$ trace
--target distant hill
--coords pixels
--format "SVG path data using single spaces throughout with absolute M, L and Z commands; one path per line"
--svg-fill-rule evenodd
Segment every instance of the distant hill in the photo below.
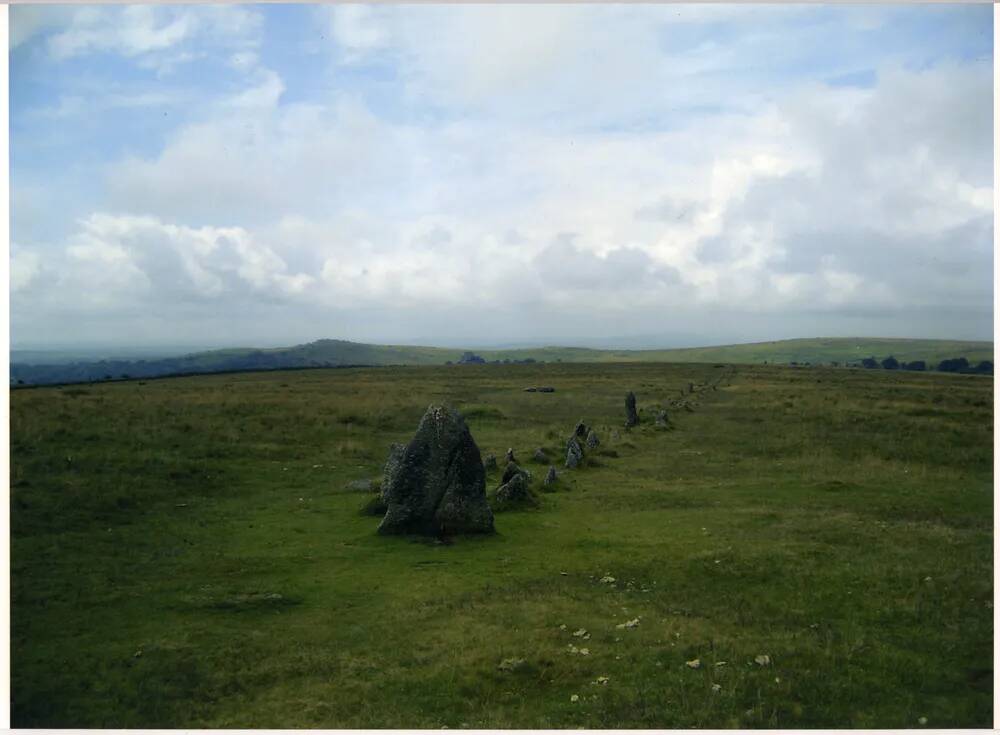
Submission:
M 115 359 L 57 364 L 33 364 L 25 362 L 11 362 L 11 382 L 32 385 L 236 371 L 327 367 L 401 365 L 428 365 L 462 361 L 465 350 L 433 347 L 375 345 L 328 339 L 297 346 L 269 349 L 237 348 L 207 351 L 176 357 L 131 360 Z M 655 350 L 609 350 L 567 347 L 549 347 L 495 350 L 476 350 L 474 356 L 488 362 L 701 362 L 802 364 L 856 363 L 869 356 L 881 360 L 891 355 L 901 362 L 924 360 L 931 369 L 944 359 L 964 357 L 972 364 L 993 359 L 993 342 L 870 338 L 816 338 L 709 347 Z

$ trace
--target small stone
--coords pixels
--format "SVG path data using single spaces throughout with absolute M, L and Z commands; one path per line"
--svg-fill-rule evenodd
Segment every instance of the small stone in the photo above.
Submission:
M 516 461 L 513 449 L 508 447 L 505 457 L 505 461 L 508 463 L 514 462 Z
M 586 629 L 581 628 L 574 632 L 573 635 L 575 637 L 582 637 L 586 635 L 587 635 L 587 633 Z
M 548 458 L 543 449 L 537 447 L 533 455 L 533 460 L 540 463 L 548 463 Z
M 550 465 L 547 473 L 543 481 L 543 485 L 549 486 L 557 481 L 558 477 L 555 467 Z
M 695 659 L 686 661 L 686 666 L 692 669 L 697 669 L 701 667 L 700 659 Z
M 583 458 L 583 450 L 575 435 L 567 441 L 566 450 L 566 458 L 565 467 L 572 469 L 578 467 Z
M 770 665 L 771 661 L 769 655 L 765 654 L 755 656 L 754 660 L 758 665 L 762 666 L 766 666 Z
M 660 410 L 657 414 L 655 421 L 655 425 L 659 427 L 666 427 L 668 424 L 668 413 L 664 410 Z
M 711 685 L 712 691 L 717 693 L 717 692 L 721 691 L 721 685 L 716 683 Z
M 609 681 L 609 676 L 599 676 L 594 683 L 598 685 L 606 685 Z
M 578 694 L 574 694 L 570 696 L 570 701 L 575 703 L 579 701 L 579 696 Z
M 926 725 L 928 721 L 927 717 L 922 716 L 918 718 L 918 723 L 921 725 Z
M 523 668 L 526 662 L 524 658 L 509 658 L 502 661 L 497 667 L 500 671 L 511 672 L 519 670 Z
M 600 441 L 595 431 L 592 428 L 588 433 L 586 439 L 586 446 L 590 449 L 594 449 L 598 447 L 600 443 Z

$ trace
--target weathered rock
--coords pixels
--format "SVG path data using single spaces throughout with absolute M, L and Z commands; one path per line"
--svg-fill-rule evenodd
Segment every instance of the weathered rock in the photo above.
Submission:
M 687 390 L 689 394 L 694 392 L 694 384 L 689 382 L 688 384 L 688 388 Z
M 655 425 L 660 427 L 664 427 L 668 425 L 668 413 L 664 410 L 660 410 L 657 414 L 655 421 Z
M 596 433 L 592 428 L 588 433 L 586 439 L 586 446 L 590 449 L 594 449 L 599 446 L 600 442 L 599 438 Z
M 388 456 L 383 469 L 383 476 L 381 486 L 381 492 L 384 499 L 386 489 L 389 487 L 400 467 L 405 450 L 405 446 L 399 443 L 392 443 L 390 446 Z
M 618 440 L 622 437 L 620 433 L 617 429 L 613 429 L 611 432 L 611 438 L 614 440 Z
M 579 465 L 583 458 L 583 450 L 575 435 L 567 441 L 567 452 L 565 466 L 571 469 L 575 468 Z
M 540 463 L 548 463 L 548 458 L 543 449 L 537 447 L 533 455 L 533 460 Z
M 555 388 L 553 387 L 545 386 L 543 387 L 539 387 L 538 386 L 537 391 L 543 393 L 551 393 L 555 392 Z
M 574 435 L 577 437 L 582 439 L 586 437 L 588 433 L 588 428 L 586 424 L 582 420 L 574 427 Z
M 543 485 L 547 486 L 552 484 L 557 481 L 558 477 L 555 467 L 550 465 L 547 473 L 543 481 Z
M 506 467 L 501 478 L 501 484 L 507 484 L 514 476 L 519 474 L 524 475 L 526 480 L 530 480 L 530 474 L 521 468 L 514 462 L 509 462 Z
M 628 427 L 636 426 L 639 422 L 639 418 L 636 409 L 636 399 L 634 393 L 630 391 L 627 395 L 625 400 L 626 412 L 626 419 L 625 426 Z
M 463 533 L 489 533 L 494 531 L 493 515 L 485 499 L 485 471 L 480 453 L 463 418 L 457 411 L 439 406 L 430 406 L 422 418 L 414 437 L 406 446 L 382 494 L 388 508 L 378 530 L 382 534 L 414 533 L 432 535 Z
M 531 500 L 526 477 L 523 473 L 517 473 L 511 477 L 509 481 L 499 487 L 496 494 L 497 500 L 503 504 L 512 504 L 521 501 Z
M 528 388 L 524 388 L 524 392 L 533 392 L 531 393 L 537 392 L 537 388 L 533 387 L 526 387 Z
M 495 470 L 498 468 L 497 461 L 495 454 L 491 453 L 486 456 L 484 460 L 484 468 L 487 472 Z
M 505 455 L 505 461 L 509 463 L 512 462 L 516 462 L 514 452 L 512 448 L 508 448 L 508 449 Z

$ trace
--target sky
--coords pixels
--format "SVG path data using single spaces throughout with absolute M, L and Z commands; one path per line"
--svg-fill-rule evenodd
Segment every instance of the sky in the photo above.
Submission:
M 11 338 L 13 348 L 82 345 L 289 345 L 322 338 L 458 346 L 557 344 L 666 347 L 818 336 L 877 336 L 993 339 L 993 53 L 991 5 L 379 5 L 14 5 L 10 11 L 11 197 Z

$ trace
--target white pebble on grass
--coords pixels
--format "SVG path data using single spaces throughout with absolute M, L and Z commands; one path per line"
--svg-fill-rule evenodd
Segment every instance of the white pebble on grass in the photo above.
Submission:
M 579 701 L 579 696 L 578 694 L 575 694 L 571 695 L 570 700 L 571 702 L 575 702 Z

